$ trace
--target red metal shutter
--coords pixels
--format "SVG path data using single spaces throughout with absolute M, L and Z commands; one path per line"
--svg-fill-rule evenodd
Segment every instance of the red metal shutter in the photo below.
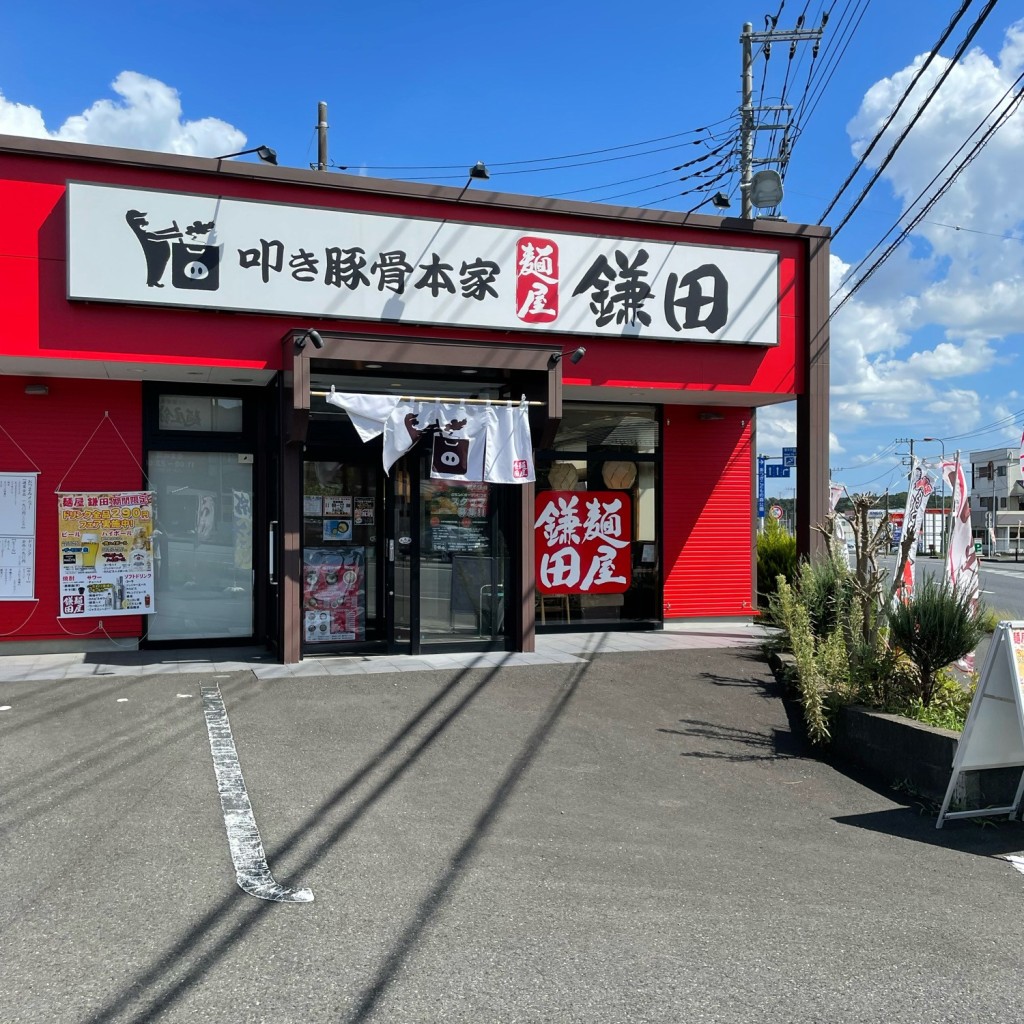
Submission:
M 664 618 L 737 616 L 752 615 L 756 606 L 754 576 L 755 542 L 752 529 L 753 465 L 751 414 L 749 409 L 722 409 L 720 419 L 700 420 L 696 409 L 688 407 L 665 407 L 663 441 L 663 523 L 665 576 L 664 595 Z

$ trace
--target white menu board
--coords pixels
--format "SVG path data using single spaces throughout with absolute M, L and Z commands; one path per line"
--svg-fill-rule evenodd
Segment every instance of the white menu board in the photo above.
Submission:
M 34 600 L 34 559 L 36 535 L 36 507 L 37 473 L 0 473 L 0 600 Z

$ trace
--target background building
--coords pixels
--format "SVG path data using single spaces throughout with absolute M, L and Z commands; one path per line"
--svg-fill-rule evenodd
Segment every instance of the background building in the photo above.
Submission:
M 1006 554 L 1018 552 L 1024 542 L 1024 484 L 1021 473 L 1019 448 L 997 448 L 970 452 L 971 480 L 971 522 L 976 539 L 982 542 L 984 554 Z

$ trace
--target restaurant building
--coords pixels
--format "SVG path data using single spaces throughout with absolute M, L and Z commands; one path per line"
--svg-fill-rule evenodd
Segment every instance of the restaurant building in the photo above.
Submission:
M 825 229 L 785 223 L 623 208 L 397 182 L 220 159 L 188 157 L 0 136 L 0 636 L 19 647 L 265 645 L 285 663 L 323 654 L 484 649 L 531 650 L 537 630 L 656 629 L 676 619 L 756 616 L 757 409 L 796 400 L 798 547 L 808 553 L 828 506 L 828 243 Z

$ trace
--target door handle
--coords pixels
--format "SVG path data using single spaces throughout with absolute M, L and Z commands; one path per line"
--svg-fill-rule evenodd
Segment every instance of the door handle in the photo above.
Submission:
M 394 564 L 395 558 L 395 542 L 393 538 L 388 540 L 388 561 Z
M 270 521 L 268 528 L 268 574 L 269 584 L 276 586 L 278 583 L 276 572 L 276 562 L 275 558 L 276 546 L 276 534 L 279 521 Z

